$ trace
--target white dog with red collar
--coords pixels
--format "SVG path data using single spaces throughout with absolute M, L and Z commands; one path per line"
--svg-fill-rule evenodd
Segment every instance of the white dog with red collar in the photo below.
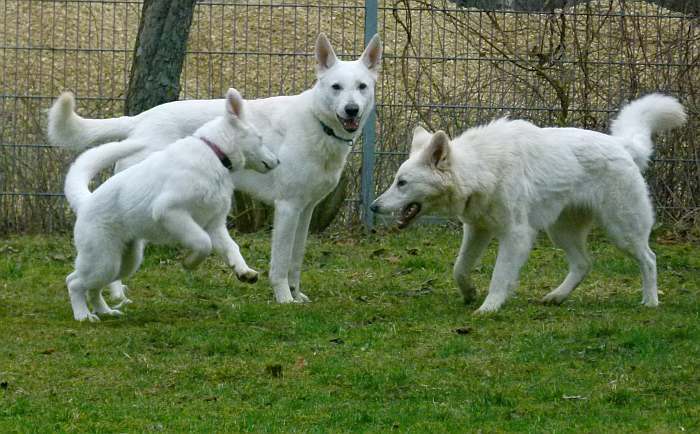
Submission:
M 91 149 L 79 156 L 67 173 L 64 193 L 77 216 L 74 233 L 77 255 L 74 271 L 66 279 L 75 320 L 99 321 L 98 315 L 121 315 L 120 311 L 109 307 L 101 295 L 101 290 L 113 281 L 128 277 L 139 268 L 143 255 L 144 241 L 182 245 L 191 251 L 183 263 L 188 268 L 196 267 L 214 250 L 223 256 L 242 281 L 255 282 L 259 274 L 248 267 L 226 228 L 226 218 L 230 208 L 234 185 L 231 173 L 244 169 L 246 162 L 253 167 L 263 166 L 265 172 L 277 166 L 279 161 L 274 153 L 262 145 L 262 137 L 255 127 L 248 123 L 244 114 L 244 101 L 235 89 L 230 89 L 220 107 L 222 115 L 204 124 L 191 136 L 178 140 L 140 162 L 118 173 L 90 193 L 89 182 L 99 171 L 112 165 L 117 160 L 140 150 L 142 145 L 132 142 L 117 142 Z M 66 94 L 58 101 L 62 104 L 72 104 L 72 95 Z

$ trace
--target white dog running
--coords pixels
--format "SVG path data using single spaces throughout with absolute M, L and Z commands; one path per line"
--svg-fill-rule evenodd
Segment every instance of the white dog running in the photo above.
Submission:
M 306 240 L 313 209 L 338 183 L 353 141 L 357 138 L 374 104 L 374 89 L 380 65 L 382 51 L 379 37 L 375 35 L 357 61 L 342 61 L 337 58 L 327 38 L 321 33 L 316 41 L 317 81 L 313 88 L 298 95 L 274 97 L 248 101 L 246 107 L 248 121 L 262 133 L 264 144 L 276 152 L 281 161 L 279 168 L 265 175 L 246 170 L 233 173 L 235 187 L 275 207 L 270 276 L 276 300 L 281 303 L 309 301 L 300 289 L 300 276 Z M 55 103 L 49 114 L 49 137 L 52 143 L 84 148 L 112 141 L 134 144 L 134 149 L 143 149 L 117 163 L 118 170 L 129 166 L 178 139 L 191 134 L 200 126 L 218 115 L 222 103 L 216 100 L 189 100 L 164 104 L 135 116 L 100 120 L 83 118 Z M 109 287 L 119 292 L 121 285 L 117 282 Z
M 591 265 L 585 243 L 594 219 L 600 222 L 615 244 L 638 261 L 642 272 L 644 305 L 654 307 L 658 305 L 655 256 L 647 244 L 653 221 L 653 213 L 646 185 L 641 174 L 653 150 L 652 133 L 684 125 L 686 118 L 684 108 L 674 98 L 658 94 L 651 94 L 633 102 L 622 109 L 611 128 L 612 135 L 574 128 L 540 128 L 526 121 L 501 119 L 484 126 L 468 130 L 452 141 L 442 131 L 432 134 L 420 127 L 415 129 L 409 158 L 399 169 L 391 186 L 371 206 L 376 213 L 400 212 L 399 225 L 403 228 L 424 212 L 438 212 L 459 218 L 463 223 L 463 241 L 454 268 L 454 278 L 466 301 L 472 301 L 476 294 L 468 275 L 493 237 L 499 240 L 498 253 L 487 297 L 477 312 L 497 311 L 516 287 L 520 269 L 527 259 L 538 230 L 546 230 L 553 243 L 565 251 L 570 266 L 568 274 L 562 284 L 543 298 L 545 302 L 562 303 L 588 272 Z
M 109 307 L 101 296 L 101 289 L 114 280 L 128 277 L 139 268 L 143 255 L 143 240 L 161 243 L 178 243 L 192 251 L 183 263 L 189 268 L 196 267 L 214 250 L 223 256 L 242 281 L 257 281 L 257 273 L 248 267 L 236 244 L 230 237 L 225 224 L 234 187 L 230 172 L 243 169 L 245 161 L 256 162 L 272 170 L 278 163 L 277 157 L 262 145 L 262 139 L 257 130 L 246 122 L 242 97 L 234 88 L 229 90 L 219 109 L 225 114 L 203 125 L 192 136 L 177 141 L 139 163 L 111 177 L 91 194 L 87 185 L 97 172 L 118 160 L 139 150 L 143 145 L 133 142 L 117 142 L 89 150 L 79 156 L 68 172 L 65 185 L 66 197 L 77 215 L 74 233 L 77 256 L 74 270 L 66 279 L 75 320 L 97 321 L 100 315 L 121 315 L 120 311 Z M 71 105 L 72 97 L 66 94 L 60 102 Z

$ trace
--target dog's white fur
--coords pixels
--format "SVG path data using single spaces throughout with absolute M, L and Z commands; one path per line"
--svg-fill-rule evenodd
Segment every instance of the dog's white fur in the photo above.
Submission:
M 342 61 L 337 58 L 327 38 L 321 33 L 316 41 L 317 81 L 313 88 L 295 96 L 281 96 L 248 101 L 246 107 L 248 119 L 263 135 L 263 143 L 277 153 L 281 163 L 277 169 L 265 175 L 246 170 L 233 174 L 235 187 L 275 207 L 270 276 L 276 300 L 281 303 L 309 301 L 300 289 L 301 268 L 311 215 L 314 208 L 337 184 L 351 148 L 349 143 L 325 133 L 321 122 L 331 128 L 336 136 L 350 141 L 358 137 L 364 124 L 374 105 L 374 88 L 380 66 L 382 50 L 379 38 L 376 34 L 357 61 Z M 82 148 L 116 140 L 143 149 L 117 162 L 118 169 L 127 167 L 169 143 L 190 134 L 200 126 L 218 115 L 221 103 L 216 100 L 190 100 L 164 104 L 136 116 L 97 120 L 83 118 L 55 103 L 49 112 L 48 136 L 52 143 Z M 116 281 L 111 287 L 118 293 L 122 285 Z M 354 118 L 348 115 L 349 106 L 357 110 Z
M 477 312 L 497 311 L 517 285 L 520 268 L 526 261 L 538 230 L 546 230 L 552 241 L 565 251 L 570 266 L 568 275 L 560 286 L 545 296 L 543 302 L 562 303 L 589 271 L 591 264 L 585 244 L 594 218 L 602 225 L 616 245 L 637 260 L 641 268 L 643 284 L 643 305 L 653 307 L 658 305 L 655 256 L 647 244 L 653 221 L 653 211 L 642 173 L 653 150 L 652 133 L 684 125 L 687 116 L 683 107 L 675 98 L 653 93 L 633 102 L 623 108 L 611 126 L 612 135 L 574 128 L 540 128 L 526 121 L 501 119 L 484 126 L 470 129 L 451 141 L 444 132 L 431 133 L 420 127 L 415 128 L 409 159 L 400 166 L 393 183 L 372 205 L 376 212 L 403 212 L 403 220 L 416 218 L 412 211 L 441 213 L 461 219 L 464 231 L 462 245 L 454 267 L 454 278 L 466 301 L 470 301 L 476 296 L 469 274 L 493 236 L 499 240 L 498 253 L 487 297 Z
M 102 297 L 101 289 L 114 280 L 128 277 L 137 270 L 142 260 L 144 241 L 181 244 L 191 251 L 185 262 L 186 268 L 196 267 L 213 249 L 224 257 L 242 281 L 257 281 L 257 272 L 249 268 L 225 227 L 234 185 L 229 171 L 205 140 L 213 144 L 230 159 L 232 171 L 242 170 L 246 161 L 260 161 L 272 169 L 278 164 L 277 157 L 262 145 L 262 135 L 246 121 L 243 99 L 235 89 L 229 89 L 226 100 L 219 105 L 222 115 L 203 125 L 191 136 L 174 142 L 161 151 L 111 177 L 92 193 L 87 186 L 97 172 L 118 160 L 139 150 L 143 145 L 133 142 L 116 142 L 88 150 L 78 157 L 68 172 L 65 183 L 65 194 L 77 217 L 74 230 L 76 252 L 75 271 L 66 278 L 75 320 L 98 321 L 98 314 L 121 315 L 120 311 L 109 307 Z M 63 97 L 70 103 L 70 95 Z

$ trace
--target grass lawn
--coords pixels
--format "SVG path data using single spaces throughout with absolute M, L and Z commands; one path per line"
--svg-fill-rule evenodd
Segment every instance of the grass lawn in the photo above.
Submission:
M 218 258 L 209 258 L 201 269 L 189 273 L 180 266 L 181 251 L 149 246 L 143 270 L 128 282 L 133 303 L 124 317 L 93 324 L 73 321 L 63 277 L 70 271 L 73 251 L 68 237 L 14 237 L 0 241 L 0 432 L 241 432 L 387 432 L 506 432 L 700 432 L 700 255 L 697 245 L 656 243 L 662 306 L 657 309 L 641 308 L 640 276 L 636 264 L 598 236 L 590 242 L 595 262 L 593 272 L 562 306 L 543 306 L 536 301 L 563 279 L 566 269 L 563 253 L 541 238 L 522 274 L 519 292 L 500 312 L 485 317 L 471 314 L 478 305 L 464 306 L 450 276 L 461 236 L 451 227 L 434 226 L 370 235 L 340 234 L 311 237 L 302 284 L 314 303 L 306 305 L 276 305 L 266 276 L 253 286 L 239 283 Z M 269 234 L 237 235 L 248 264 L 266 273 L 269 260 Z M 481 302 L 492 270 L 495 251 L 493 244 L 475 276 Z

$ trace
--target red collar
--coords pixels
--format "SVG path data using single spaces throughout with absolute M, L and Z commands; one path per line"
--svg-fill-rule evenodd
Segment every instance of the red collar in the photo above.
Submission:
M 222 164 L 226 169 L 231 170 L 233 166 L 231 161 L 226 154 L 222 151 L 220 147 L 206 138 L 204 137 L 197 137 L 202 141 L 213 151 Z

